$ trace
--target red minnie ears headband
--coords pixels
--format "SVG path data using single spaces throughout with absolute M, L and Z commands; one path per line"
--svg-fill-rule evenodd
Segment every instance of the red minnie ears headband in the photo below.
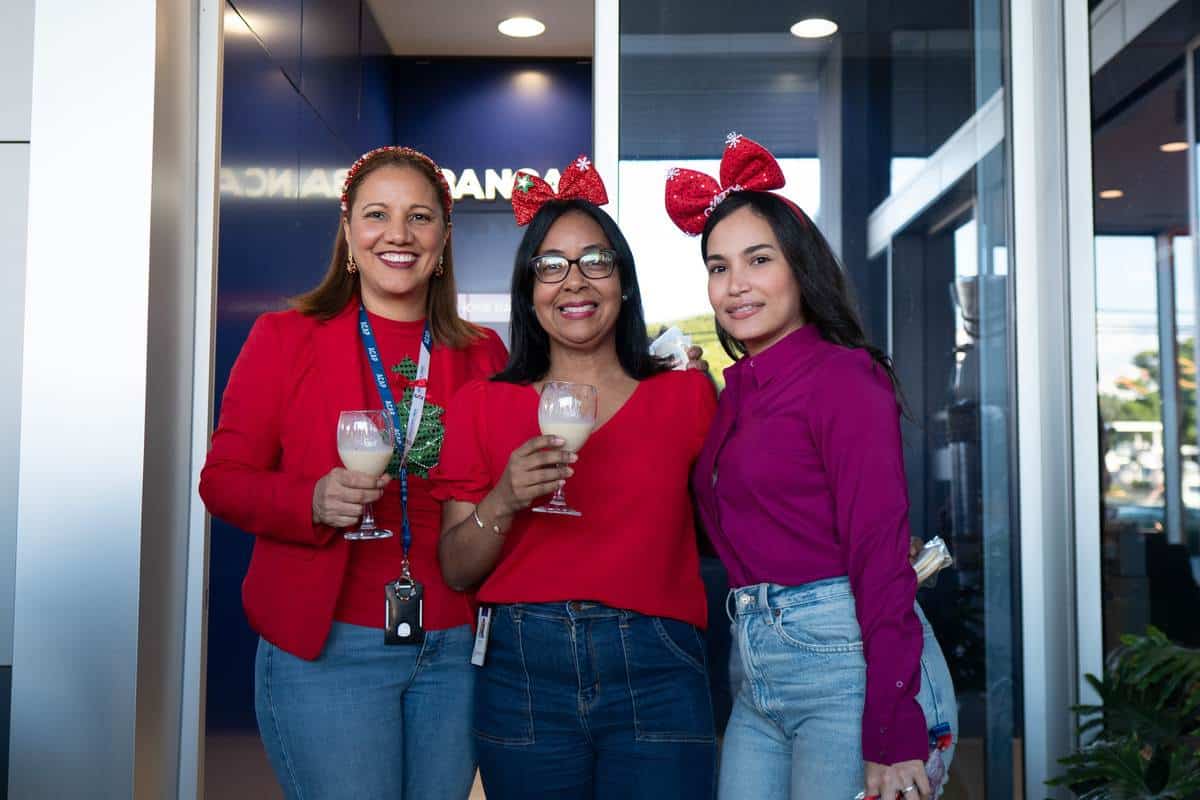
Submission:
M 542 178 L 523 172 L 518 172 L 515 179 L 512 195 L 513 212 L 518 226 L 526 226 L 546 202 L 554 200 L 582 199 L 598 206 L 607 204 L 608 197 L 602 180 L 586 155 L 581 155 L 563 170 L 556 193 Z
M 350 186 L 365 164 L 380 154 L 389 153 L 394 153 L 422 163 L 429 167 L 436 176 L 440 198 L 446 217 L 450 216 L 453 202 L 450 187 L 437 164 L 425 154 L 410 147 L 396 146 L 384 146 L 372 150 L 359 157 L 350 168 L 345 179 L 340 197 L 341 203 L 341 209 L 344 214 L 348 211 L 348 198 Z
M 785 178 L 777 161 L 766 149 L 756 142 L 732 131 L 725 138 L 726 147 L 720 163 L 720 184 L 712 176 L 689 169 L 673 168 L 669 170 L 665 188 L 666 211 L 674 223 L 684 232 L 694 236 L 702 233 L 708 218 L 720 203 L 732 193 L 739 191 L 769 191 L 781 188 L 785 185 Z M 800 208 L 786 198 L 782 198 L 789 204 L 803 223 L 806 218 Z

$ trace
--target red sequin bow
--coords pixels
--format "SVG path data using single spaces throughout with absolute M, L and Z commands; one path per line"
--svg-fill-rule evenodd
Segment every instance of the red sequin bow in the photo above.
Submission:
M 527 225 L 546 202 L 553 200 L 581 199 L 598 206 L 607 204 L 608 198 L 604 184 L 591 162 L 585 155 L 580 155 L 563 171 L 556 193 L 544 179 L 521 171 L 516 174 L 511 199 L 515 218 L 518 226 Z
M 675 168 L 669 169 L 665 190 L 666 211 L 674 223 L 686 233 L 693 236 L 702 233 L 708 218 L 720 203 L 734 191 L 770 191 L 784 186 L 785 178 L 775 158 L 760 144 L 737 133 L 729 133 L 725 140 L 726 146 L 720 165 L 720 184 L 709 175 L 689 169 Z
M 342 212 L 347 214 L 350 188 L 358 174 L 367 163 L 377 156 L 386 153 L 395 153 L 410 160 L 419 161 L 432 170 L 437 177 L 439 196 L 445 214 L 448 219 L 452 211 L 453 201 L 450 187 L 444 174 L 435 162 L 425 154 L 410 147 L 398 146 L 384 146 L 372 150 L 360 156 L 350 168 L 344 181 L 340 198 Z

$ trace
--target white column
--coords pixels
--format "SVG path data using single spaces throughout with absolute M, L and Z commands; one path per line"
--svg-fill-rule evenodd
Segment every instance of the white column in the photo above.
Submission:
M 174 797 L 178 782 L 189 520 L 192 505 L 193 343 L 196 327 L 197 2 L 186 0 L 38 0 L 35 13 L 27 259 L 20 440 L 18 531 L 9 797 Z
M 1010 59 L 1011 159 L 1013 198 L 1013 264 L 1016 316 L 1016 373 L 1021 585 L 1024 666 L 1025 796 L 1046 797 L 1044 781 L 1062 772 L 1056 761 L 1073 748 L 1075 721 L 1068 708 L 1079 699 L 1079 661 L 1089 643 L 1099 606 L 1098 571 L 1081 561 L 1092 547 L 1098 560 L 1098 480 L 1095 369 L 1095 339 L 1091 244 L 1089 80 L 1086 6 L 1065 0 L 1011 0 L 1010 37 L 1015 55 Z M 1067 797 L 1060 789 L 1052 796 Z

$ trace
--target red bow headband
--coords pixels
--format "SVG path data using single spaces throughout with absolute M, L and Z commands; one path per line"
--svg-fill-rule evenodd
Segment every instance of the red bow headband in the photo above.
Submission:
M 513 212 L 518 226 L 527 225 L 547 201 L 555 200 L 581 199 L 598 206 L 607 204 L 608 198 L 604 184 L 591 162 L 585 155 L 580 155 L 563 172 L 559 181 L 557 194 L 542 178 L 523 172 L 518 172 L 515 179 L 512 195 Z
M 684 232 L 694 236 L 702 233 L 708 218 L 722 201 L 735 191 L 770 191 L 785 186 L 785 178 L 777 161 L 766 149 L 756 142 L 739 134 L 730 132 L 725 138 L 726 147 L 720 163 L 720 184 L 707 174 L 688 169 L 672 168 L 668 173 L 665 190 L 666 211 L 674 223 Z M 791 206 L 801 221 L 805 220 L 803 212 L 787 198 L 782 198 Z
M 346 213 L 348 209 L 349 191 L 352 183 L 365 164 L 377 156 L 384 153 L 395 153 L 412 160 L 420 162 L 431 169 L 436 176 L 440 198 L 446 218 L 450 217 L 453 202 L 450 187 L 443 173 L 436 163 L 425 154 L 410 147 L 394 146 L 384 146 L 372 150 L 359 157 L 350 168 L 344 182 L 340 198 L 342 212 Z

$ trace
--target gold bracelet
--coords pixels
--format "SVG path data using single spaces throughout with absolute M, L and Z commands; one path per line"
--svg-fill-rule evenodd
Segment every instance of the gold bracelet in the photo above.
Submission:
M 472 516 L 477 526 L 481 529 L 489 529 L 489 526 L 486 526 L 480 517 L 476 508 L 472 512 Z M 490 526 L 490 530 L 496 535 L 504 539 L 504 534 L 502 533 L 498 524 L 494 524 Z

